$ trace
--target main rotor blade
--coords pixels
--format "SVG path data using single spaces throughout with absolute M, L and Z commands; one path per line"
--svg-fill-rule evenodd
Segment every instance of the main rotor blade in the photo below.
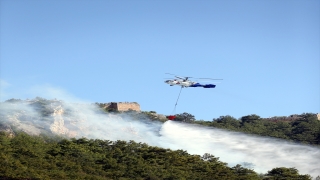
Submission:
M 176 76 L 175 74 L 168 73 L 164 73 L 167 74 L 171 75 Z
M 177 76 L 174 77 L 185 80 L 187 77 L 185 78 L 184 76 L 184 78 Z
M 222 80 L 224 79 L 219 79 L 207 78 L 194 78 L 197 79 L 203 79 L 216 80 Z
M 185 80 L 188 80 L 189 78 L 196 79 L 202 79 L 217 80 L 224 80 L 222 79 L 205 78 L 197 78 L 186 76 L 178 76 L 174 74 L 168 73 L 164 73 L 167 74 L 172 75 L 176 77 L 177 78 Z
M 172 75 L 178 78 L 184 79 L 187 78 L 191 78 L 193 77 L 183 76 L 179 76 L 174 74 L 168 73 L 164 73 L 167 74 Z

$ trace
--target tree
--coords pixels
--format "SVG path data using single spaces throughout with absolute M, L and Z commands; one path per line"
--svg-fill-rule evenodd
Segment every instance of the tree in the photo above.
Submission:
M 238 164 L 236 166 L 232 167 L 232 169 L 237 176 L 237 179 L 241 179 L 246 180 L 251 179 L 253 180 L 258 178 L 258 174 L 252 170 L 250 169 L 245 168 Z
M 255 114 L 251 114 L 253 115 L 243 116 L 241 119 L 242 124 L 247 123 L 252 123 L 256 121 L 261 119 L 260 116 L 259 116 Z
M 177 121 L 188 122 L 192 122 L 196 120 L 194 116 L 195 115 L 190 114 L 186 112 L 179 114 L 177 114 L 175 120 Z
M 311 176 L 309 175 L 299 175 L 298 170 L 295 168 L 290 168 L 280 167 L 276 167 L 278 168 L 274 168 L 266 174 L 268 176 L 272 176 L 274 180 L 287 179 L 296 179 L 307 180 L 311 180 Z
M 216 123 L 218 128 L 219 127 L 230 129 L 235 129 L 239 128 L 240 125 L 240 121 L 239 121 L 235 118 L 229 115 L 225 116 L 220 116 L 219 118 L 215 119 L 213 119 L 213 123 Z

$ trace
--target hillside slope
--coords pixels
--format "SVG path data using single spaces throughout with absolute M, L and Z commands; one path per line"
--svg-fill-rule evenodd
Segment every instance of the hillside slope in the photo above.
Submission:
M 278 167 L 295 168 L 304 174 L 309 174 L 316 178 L 320 173 L 320 165 L 318 160 L 320 157 L 320 149 L 315 147 L 304 146 L 276 140 L 258 137 L 248 136 L 244 134 L 225 131 L 206 126 L 172 121 L 168 121 L 164 122 L 163 116 L 158 115 L 154 112 L 144 112 L 108 113 L 94 104 L 84 104 L 68 103 L 56 100 L 48 100 L 40 98 L 22 101 L 13 99 L 7 102 L 1 103 L 0 126 L 0 131 L 5 131 L 7 136 L 10 138 L 18 136 L 21 131 L 33 136 L 50 137 L 58 136 L 68 139 L 73 138 L 80 139 L 84 137 L 90 139 L 98 139 L 104 141 L 131 141 L 145 143 L 151 146 L 174 150 L 187 150 L 189 154 L 203 155 L 207 153 L 213 154 L 224 162 L 227 162 L 229 169 L 240 164 L 259 173 L 266 173 L 273 168 Z M 295 155 L 300 158 L 294 158 Z

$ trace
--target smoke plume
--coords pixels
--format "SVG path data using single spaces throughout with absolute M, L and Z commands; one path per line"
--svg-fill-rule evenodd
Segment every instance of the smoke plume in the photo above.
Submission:
M 220 158 L 221 162 L 226 162 L 231 167 L 237 164 L 241 164 L 255 170 L 257 173 L 266 173 L 273 168 L 280 167 L 294 167 L 299 170 L 299 174 L 309 174 L 314 177 L 320 175 L 320 147 L 297 144 L 282 140 L 257 136 L 249 135 L 196 125 L 189 124 L 170 121 L 164 123 L 149 120 L 144 116 L 132 117 L 138 114 L 107 114 L 103 112 L 94 104 L 82 103 L 72 103 L 55 100 L 49 100 L 38 98 L 35 99 L 10 103 L 5 102 L 0 104 L 0 124 L 3 124 L 15 127 L 30 134 L 37 135 L 44 132 L 78 138 L 85 137 L 90 139 L 119 140 L 142 142 L 154 146 L 175 150 L 179 149 L 186 150 L 188 153 L 201 155 L 208 153 Z

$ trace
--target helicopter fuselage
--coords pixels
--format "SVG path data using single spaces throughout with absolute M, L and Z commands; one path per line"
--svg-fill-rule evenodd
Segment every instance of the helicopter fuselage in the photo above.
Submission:
M 188 87 L 196 87 L 211 88 L 215 88 L 216 85 L 212 84 L 202 84 L 195 82 L 187 80 L 179 80 L 176 79 L 172 80 L 166 80 L 165 83 L 169 84 L 171 86 L 177 85 L 183 87 L 187 88 Z
M 164 81 L 166 83 L 170 85 L 171 86 L 178 85 L 176 86 L 187 87 L 197 87 L 210 88 L 214 88 L 217 86 L 214 84 L 201 84 L 198 82 L 191 81 L 188 79 L 193 77 L 183 77 L 174 75 L 174 74 L 166 73 L 167 74 L 173 75 L 177 78 L 178 79 L 172 79 Z M 202 79 L 219 80 L 223 80 L 221 79 L 202 78 L 196 78 L 198 79 Z
M 175 80 L 166 80 L 165 83 L 169 84 L 171 86 L 176 85 L 184 87 L 188 87 L 196 83 L 191 81 L 185 80 L 179 80 L 173 79 Z

